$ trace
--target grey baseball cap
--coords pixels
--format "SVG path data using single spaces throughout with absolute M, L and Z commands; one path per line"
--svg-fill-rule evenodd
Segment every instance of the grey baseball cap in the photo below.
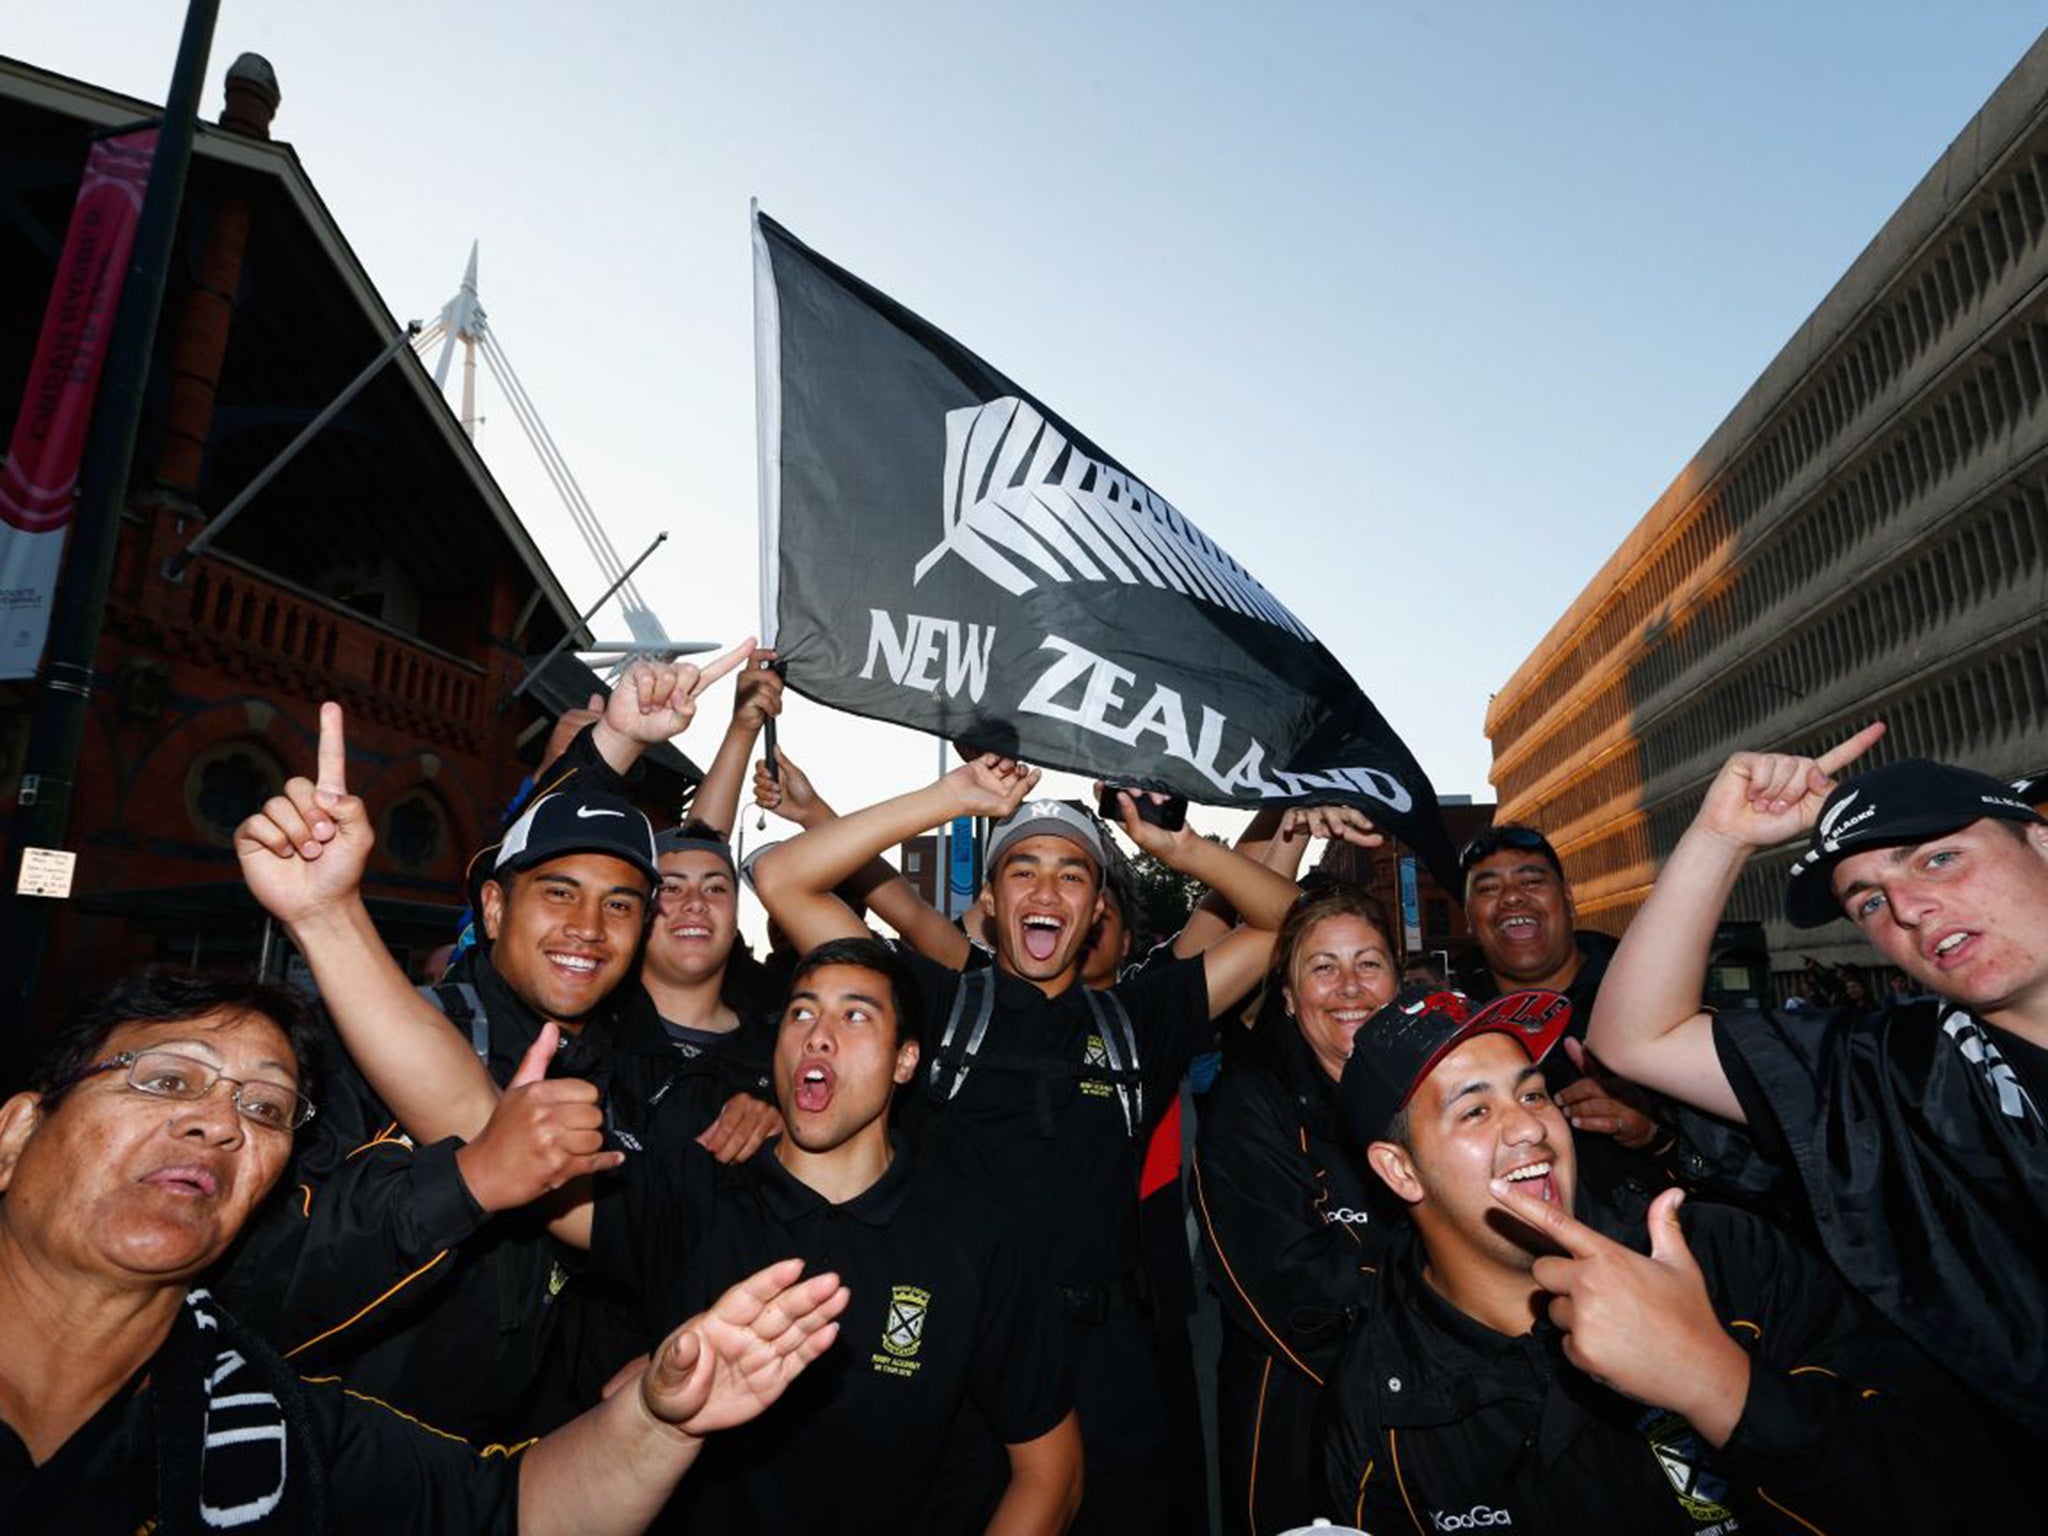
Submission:
M 1080 847 L 1094 862 L 1100 872 L 1109 866 L 1109 843 L 1100 821 L 1093 812 L 1071 801 L 1043 799 L 1026 802 L 992 830 L 986 865 L 991 873 L 999 868 L 1007 850 L 1022 839 L 1044 835 L 1059 836 Z

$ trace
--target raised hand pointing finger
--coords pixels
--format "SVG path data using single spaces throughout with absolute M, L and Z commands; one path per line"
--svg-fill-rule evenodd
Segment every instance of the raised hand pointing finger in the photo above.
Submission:
M 1886 733 L 1887 727 L 1882 720 L 1873 722 L 1815 760 L 1815 768 L 1831 779 L 1843 769 L 1863 756 Z
M 347 796 L 346 773 L 346 751 L 343 713 L 340 704 L 331 701 L 321 704 L 316 762 L 316 789 L 322 803 L 330 807 Z
M 700 695 L 712 685 L 746 662 L 758 646 L 755 637 L 750 636 L 726 653 L 698 671 L 696 683 L 690 690 L 692 698 Z
M 313 778 L 294 777 L 238 828 L 233 842 L 247 886 L 261 905 L 288 926 L 308 920 L 323 911 L 340 911 L 356 900 L 374 839 L 364 804 L 347 792 L 345 735 L 341 707 L 331 702 L 321 707 Z
M 1488 1186 L 1496 1202 L 1520 1221 L 1547 1239 L 1563 1252 L 1575 1258 L 1589 1257 L 1620 1246 L 1579 1221 L 1561 1206 L 1552 1203 L 1505 1179 L 1493 1179 Z

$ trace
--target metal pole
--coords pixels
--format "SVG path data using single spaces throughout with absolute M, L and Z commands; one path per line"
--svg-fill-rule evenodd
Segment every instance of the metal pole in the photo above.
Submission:
M 950 879 L 950 863 L 954 821 L 950 817 L 936 829 L 935 844 L 935 906 L 941 914 L 950 920 L 954 917 Z M 937 762 L 939 777 L 943 778 L 949 770 L 948 742 L 941 736 L 937 741 Z
M 81 472 L 81 489 L 62 581 L 56 595 L 42 678 L 4 872 L 4 1008 L 0 1008 L 7 1080 L 18 1082 L 29 1048 L 51 913 L 48 899 L 18 897 L 14 892 L 24 849 L 62 847 L 91 695 L 97 654 L 131 466 L 195 133 L 195 123 L 218 11 L 218 0 L 189 0 L 182 34 Z
M 550 662 L 567 648 L 578 630 L 588 623 L 601 607 L 630 580 L 635 571 L 666 541 L 669 534 L 665 531 L 658 534 L 649 546 L 577 620 L 575 624 L 569 627 L 560 641 L 529 670 L 528 674 L 499 705 L 499 712 L 503 713 L 518 698 L 523 695 Z
M 599 642 L 576 648 L 576 654 L 583 656 L 657 656 L 664 660 L 673 660 L 682 656 L 700 654 L 721 648 L 716 642 L 693 642 L 671 641 L 659 644 L 644 641 L 630 640 Z
M 412 321 L 388 346 L 261 471 L 233 500 L 209 521 L 187 545 L 167 558 L 162 573 L 171 582 L 179 582 L 192 561 L 206 550 L 253 499 L 299 454 L 302 449 L 354 399 L 371 380 L 421 329 L 420 321 Z

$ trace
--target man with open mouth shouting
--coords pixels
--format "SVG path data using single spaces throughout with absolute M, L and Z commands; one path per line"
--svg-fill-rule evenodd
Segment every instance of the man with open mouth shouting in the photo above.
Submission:
M 2005 1489 L 1959 1486 L 1978 1424 L 1958 1392 L 1904 1341 L 1865 1322 L 1835 1277 L 1776 1230 L 1743 1213 L 1662 1193 L 1650 1207 L 1646 1233 L 1618 1224 L 1579 1188 L 1572 1132 L 1545 1084 L 1543 1061 L 1567 1030 L 1570 1005 L 1556 992 L 1516 991 L 1483 1006 L 1457 992 L 1407 989 L 1359 1030 L 1338 1092 L 1345 1127 L 1409 1217 L 1367 1284 L 1371 1293 L 1326 1394 L 1328 1491 L 1334 1507 L 1367 1529 L 1672 1532 L 1945 1531 L 1995 1508 Z
M 1109 989 L 1090 989 L 1080 979 L 1103 898 L 1107 834 L 1091 812 L 1066 802 L 1028 798 L 1040 775 L 993 754 L 963 764 L 933 785 L 810 829 L 764 855 L 753 869 L 757 893 L 785 930 L 803 947 L 864 931 L 832 890 L 878 853 L 961 814 L 994 818 L 982 902 L 997 963 L 968 973 L 910 956 L 926 1031 L 915 1122 L 921 1159 L 959 1179 L 962 1201 L 1000 1208 L 1020 1242 L 1043 1256 L 1075 1357 L 1075 1392 L 1087 1462 L 1087 1492 L 1076 1530 L 1157 1531 L 1170 1507 L 1166 1422 L 1150 1326 L 1140 1307 L 1136 1196 L 1139 1152 L 1195 1052 L 1208 1047 L 1211 1017 L 1252 988 L 1269 959 L 1274 931 L 1247 922 L 1196 958 L 1173 961 Z M 1205 884 L 1230 883 L 1237 854 L 1190 833 L 1144 823 L 1128 791 L 1121 798 L 1125 831 L 1138 846 Z M 987 1436 L 955 1448 L 949 1483 L 963 1510 L 983 1506 L 1001 1485 L 1002 1465 Z

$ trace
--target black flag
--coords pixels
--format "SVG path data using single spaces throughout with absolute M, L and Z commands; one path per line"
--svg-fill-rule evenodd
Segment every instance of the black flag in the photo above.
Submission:
M 758 400 L 761 433 L 763 630 L 786 663 L 788 684 L 819 702 L 1051 767 L 1133 781 L 1207 803 L 1355 803 L 1420 854 L 1449 889 L 1460 885 L 1433 789 L 1418 764 L 1341 665 L 1273 594 L 1174 507 L 1038 400 L 930 324 L 755 214 Z

